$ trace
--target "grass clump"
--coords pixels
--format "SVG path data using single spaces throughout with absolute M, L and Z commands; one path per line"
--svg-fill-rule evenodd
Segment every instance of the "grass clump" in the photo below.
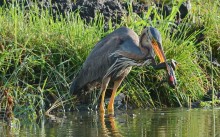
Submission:
M 69 85 L 74 75 L 78 70 L 91 49 L 100 38 L 103 33 L 103 30 L 101 26 L 95 26 L 95 23 L 89 26 L 85 25 L 83 20 L 79 17 L 78 13 L 70 13 L 65 19 L 60 16 L 60 21 L 56 20 L 50 15 L 48 10 L 41 11 L 38 7 L 33 7 L 33 9 L 27 11 L 17 6 L 13 7 L 12 4 L 9 8 L 0 7 L 0 23 L 5 25 L 0 26 L 1 33 L 0 34 L 0 44 L 2 48 L 0 59 L 0 72 L 1 86 L 10 90 L 10 94 L 14 97 L 15 106 L 14 110 L 16 115 L 29 114 L 33 116 L 38 114 L 35 112 L 43 112 L 51 106 L 58 99 L 62 102 L 73 103 L 73 97 L 68 96 Z
M 165 54 L 168 59 L 174 59 L 178 62 L 178 66 L 176 72 L 176 76 L 179 84 L 177 89 L 175 90 L 170 89 L 167 84 L 160 83 L 163 79 L 167 80 L 165 71 L 156 71 L 152 69 L 133 70 L 132 74 L 127 78 L 128 84 L 128 90 L 132 97 L 134 102 L 133 103 L 139 106 L 150 107 L 155 106 L 189 106 L 191 101 L 201 100 L 206 93 L 211 87 L 211 83 L 209 79 L 210 73 L 200 65 L 202 64 L 210 62 L 207 57 L 206 50 L 200 50 L 198 42 L 198 36 L 205 32 L 203 28 L 197 23 L 193 23 L 193 18 L 189 16 L 183 20 L 178 26 L 175 24 L 176 20 L 176 15 L 180 6 L 181 2 L 174 5 L 171 13 L 168 17 L 164 17 L 159 13 L 156 8 L 151 7 L 151 9 L 146 12 L 144 18 L 138 18 L 135 14 L 131 12 L 130 19 L 124 23 L 138 32 L 142 32 L 140 30 L 145 26 L 149 26 L 151 25 L 159 29 L 162 35 L 163 39 L 163 43 Z M 148 19 L 153 12 L 155 18 L 150 21 Z M 201 64 L 201 59 L 203 61 Z

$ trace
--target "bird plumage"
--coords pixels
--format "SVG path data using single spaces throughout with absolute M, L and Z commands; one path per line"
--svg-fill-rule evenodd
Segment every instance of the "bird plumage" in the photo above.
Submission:
M 102 95 L 100 106 L 100 112 L 105 112 L 104 105 L 105 92 L 110 82 L 114 83 L 113 84 L 112 93 L 109 103 L 108 108 L 108 113 L 114 113 L 114 99 L 117 90 L 123 80 L 128 74 L 132 68 L 132 66 L 137 66 L 148 65 L 151 61 L 156 67 L 156 63 L 154 58 L 156 54 L 159 58 L 161 63 L 157 65 L 159 69 L 165 68 L 170 76 L 170 83 L 174 85 L 173 78 L 174 74 L 169 72 L 172 71 L 166 61 L 162 46 L 162 42 L 160 34 L 158 30 L 152 27 L 148 27 L 144 29 L 139 37 L 134 31 L 130 29 L 125 27 L 121 27 L 108 35 L 96 44 L 94 48 L 89 55 L 86 60 L 83 64 L 82 68 L 78 74 L 75 78 L 70 88 L 70 93 L 79 95 L 82 94 L 82 91 L 88 91 L 96 87 L 100 86 L 101 88 L 100 92 Z
M 79 73 L 74 80 L 71 86 L 70 90 L 73 94 L 77 94 L 82 90 L 87 90 L 91 89 L 101 82 L 103 77 L 107 74 L 107 70 L 112 67 L 115 62 L 115 66 L 116 65 L 121 63 L 125 64 L 126 65 L 122 68 L 119 67 L 115 69 L 116 70 L 110 73 L 115 73 L 115 79 L 117 76 L 118 70 L 125 69 L 130 66 L 131 65 L 128 63 L 126 64 L 126 61 L 122 60 L 122 61 L 119 59 L 124 57 L 120 55 L 120 51 L 122 51 L 126 53 L 130 53 L 132 50 L 133 59 L 137 55 L 141 55 L 143 54 L 138 46 L 139 46 L 139 38 L 137 34 L 132 30 L 128 28 L 124 27 L 121 27 L 110 34 L 108 35 L 95 45 L 94 49 L 91 52 L 84 63 L 83 64 L 82 68 Z M 128 62 L 129 62 L 129 59 L 127 58 Z M 135 64 L 131 64 L 132 67 L 132 65 L 136 65 Z M 116 60 L 117 60 L 117 64 L 116 64 Z

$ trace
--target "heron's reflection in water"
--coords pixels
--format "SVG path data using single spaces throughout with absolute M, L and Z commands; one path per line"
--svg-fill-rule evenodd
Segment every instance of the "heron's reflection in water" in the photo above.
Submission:
M 114 115 L 110 114 L 99 113 L 101 114 L 99 114 L 100 116 L 101 128 L 103 133 L 101 134 L 106 137 L 111 136 L 113 136 L 122 137 L 122 136 L 118 130 L 116 124 Z

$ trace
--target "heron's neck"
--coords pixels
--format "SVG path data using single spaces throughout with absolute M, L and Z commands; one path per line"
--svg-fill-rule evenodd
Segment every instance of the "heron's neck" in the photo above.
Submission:
M 140 49 L 142 54 L 141 53 L 140 58 L 145 59 L 148 55 L 149 57 L 150 52 L 150 48 L 146 47 L 145 48 L 141 46 L 140 45 Z
M 146 58 L 150 55 L 150 51 L 151 51 L 150 47 L 145 45 L 144 48 L 141 44 L 141 42 L 136 50 L 136 51 L 137 52 L 130 52 L 124 51 L 120 51 L 120 55 L 124 56 L 124 57 L 132 59 L 137 61 L 146 60 Z M 139 50 L 138 52 L 137 49 Z

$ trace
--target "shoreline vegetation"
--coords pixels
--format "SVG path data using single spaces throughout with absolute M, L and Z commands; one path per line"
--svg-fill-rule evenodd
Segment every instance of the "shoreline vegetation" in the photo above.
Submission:
M 98 41 L 118 27 L 122 26 L 126 26 L 132 29 L 139 34 L 144 26 L 154 26 L 161 32 L 164 49 L 167 59 L 175 59 L 178 63 L 177 71 L 175 71 L 178 82 L 178 87 L 174 90 L 170 88 L 166 82 L 160 82 L 167 79 L 164 71 L 155 71 L 150 67 L 138 68 L 134 68 L 125 80 L 119 90 L 128 97 L 128 104 L 133 107 L 149 108 L 168 107 L 204 107 L 215 106 L 219 104 L 220 92 L 220 53 L 220 2 L 217 0 L 211 2 L 207 0 L 204 1 L 196 0 L 191 1 L 192 8 L 189 14 L 177 24 L 176 16 L 183 1 L 174 0 L 171 4 L 172 10 L 169 16 L 164 17 L 152 2 L 147 11 L 143 10 L 142 17 L 133 12 L 131 3 L 127 2 L 128 7 L 130 6 L 128 13 L 123 15 L 119 24 L 113 24 L 110 19 L 107 23 L 102 13 L 97 11 L 95 18 L 87 22 L 80 17 L 79 11 L 65 13 L 65 18 L 62 14 L 56 13 L 56 18 L 50 14 L 52 9 L 40 9 L 35 2 L 28 10 L 21 4 L 15 3 L 1 6 L 0 9 L 0 97 L 0 117 L 10 119 L 14 117 L 27 117 L 31 119 L 47 114 L 53 111 L 60 112 L 70 111 L 75 108 L 76 98 L 69 95 L 69 87 L 74 77 L 78 72 L 87 56 Z M 97 92 L 93 92 L 89 95 L 91 100 L 95 100 Z M 150 21 L 149 19 L 152 14 L 154 16 Z

